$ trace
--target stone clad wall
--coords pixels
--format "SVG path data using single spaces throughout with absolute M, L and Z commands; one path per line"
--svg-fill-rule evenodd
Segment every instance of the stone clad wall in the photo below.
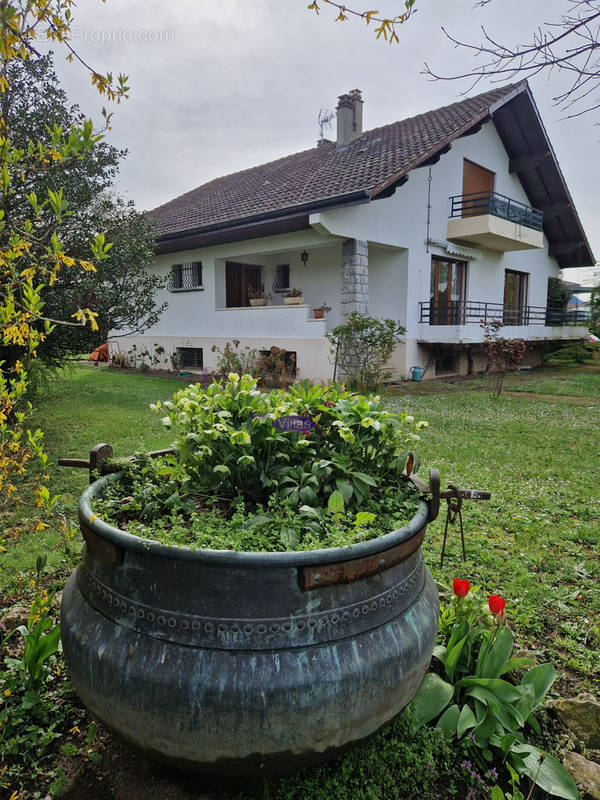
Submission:
M 368 292 L 368 241 L 353 239 L 347 239 L 342 246 L 341 295 L 341 302 L 342 316 L 344 317 L 353 312 L 368 314 L 369 297 Z

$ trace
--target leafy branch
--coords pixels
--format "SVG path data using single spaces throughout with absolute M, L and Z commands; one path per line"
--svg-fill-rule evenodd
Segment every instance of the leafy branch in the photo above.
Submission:
M 385 17 L 377 10 L 359 11 L 351 8 L 344 4 L 328 0 L 319 0 L 324 5 L 334 6 L 338 13 L 334 21 L 339 22 L 347 21 L 352 17 L 362 19 L 368 26 L 371 22 L 378 23 L 374 29 L 377 39 L 382 38 L 391 44 L 400 42 L 396 31 L 396 27 L 407 21 L 416 10 L 414 7 L 416 0 L 404 0 L 404 11 L 392 17 Z M 318 1 L 314 0 L 307 7 L 318 15 L 321 8 Z

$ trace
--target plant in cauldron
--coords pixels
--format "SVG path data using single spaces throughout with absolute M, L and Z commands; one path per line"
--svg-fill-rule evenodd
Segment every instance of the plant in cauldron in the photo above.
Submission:
M 153 409 L 164 414 L 162 421 L 174 434 L 173 454 L 153 459 L 139 455 L 125 467 L 120 483 L 107 489 L 104 499 L 96 502 L 95 511 L 101 517 L 135 534 L 202 548 L 242 550 L 307 550 L 352 544 L 402 527 L 417 511 L 418 495 L 404 473 L 410 453 L 419 439 L 419 431 L 428 425 L 405 413 L 396 414 L 386 410 L 380 398 L 348 393 L 336 384 L 328 387 L 311 386 L 307 380 L 284 391 L 260 392 L 253 377 L 233 373 L 221 384 L 189 386 L 177 392 L 171 401 L 156 404 Z

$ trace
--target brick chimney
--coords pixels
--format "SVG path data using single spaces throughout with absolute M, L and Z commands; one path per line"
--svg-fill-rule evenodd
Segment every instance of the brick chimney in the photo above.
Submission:
M 362 135 L 363 113 L 363 101 L 361 98 L 361 91 L 357 89 L 353 89 L 349 93 L 339 96 L 337 108 L 337 147 L 343 147 L 347 145 L 355 139 Z

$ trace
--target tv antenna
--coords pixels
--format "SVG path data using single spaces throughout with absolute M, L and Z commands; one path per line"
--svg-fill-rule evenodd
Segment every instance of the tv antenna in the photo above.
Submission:
M 331 129 L 332 125 L 332 121 L 336 116 L 336 112 L 334 111 L 323 108 L 322 107 L 318 115 L 318 122 L 320 129 L 320 135 L 318 145 L 322 145 L 324 141 L 324 132 L 325 128 Z

